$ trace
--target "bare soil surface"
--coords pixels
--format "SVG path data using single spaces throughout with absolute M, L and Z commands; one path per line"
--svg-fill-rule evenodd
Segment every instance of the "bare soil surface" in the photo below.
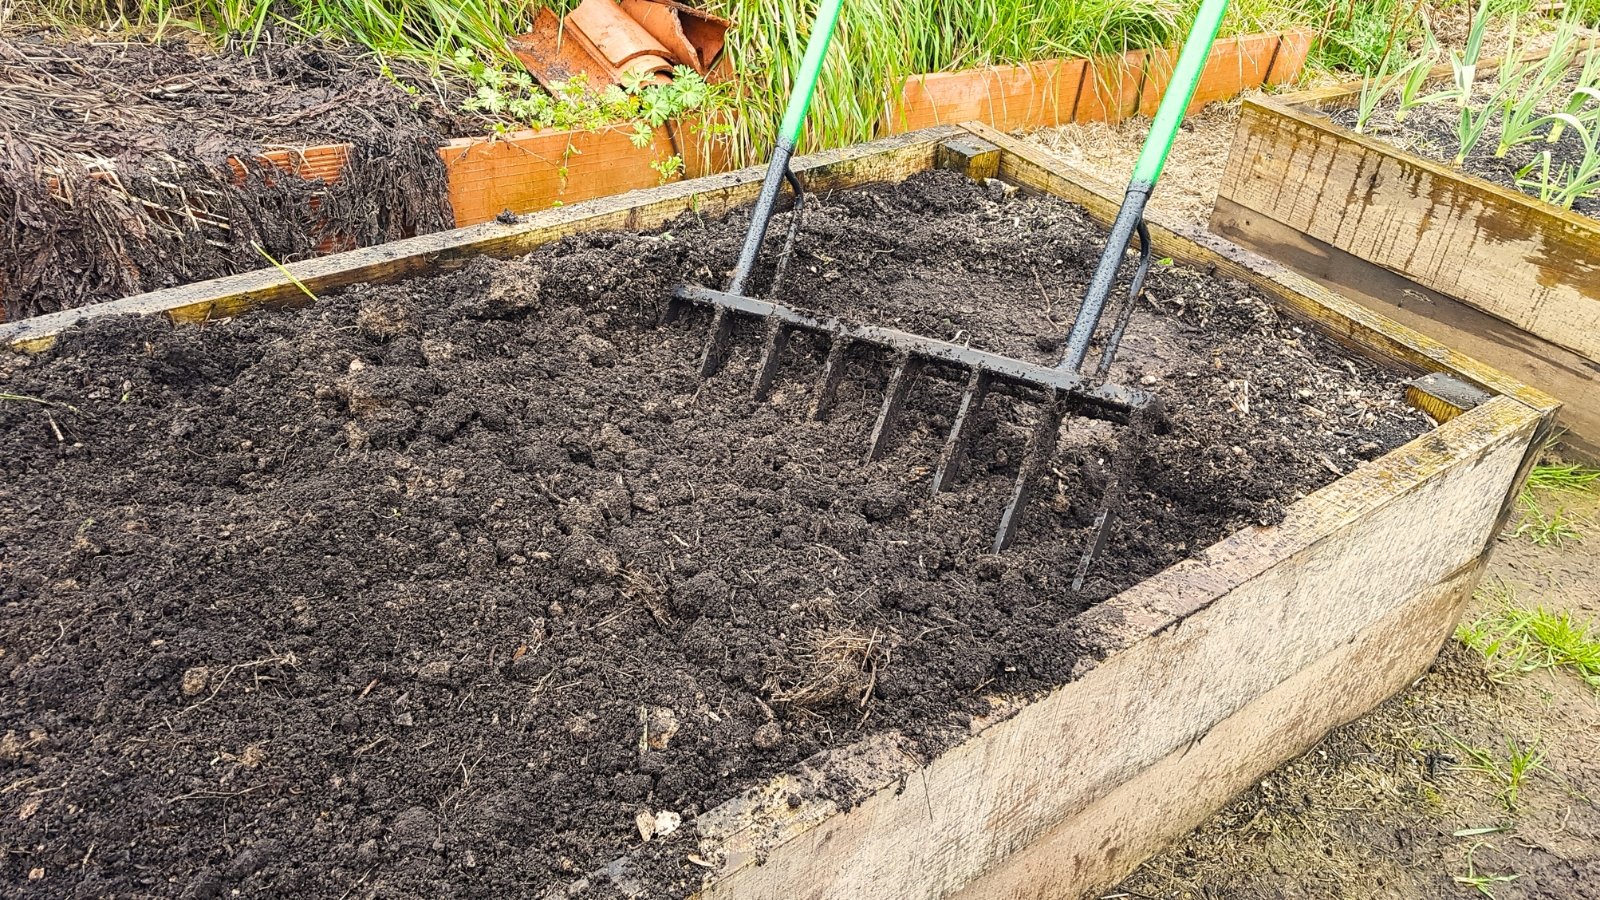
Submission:
M 0 318 L 13 319 L 234 273 L 335 249 L 369 245 L 452 226 L 444 168 L 435 151 L 458 126 L 447 102 L 423 92 L 410 93 L 372 62 L 350 52 L 311 44 L 263 44 L 250 54 L 212 51 L 186 41 L 88 40 L 66 43 L 47 32 L 9 30 L 0 34 L 0 205 Z M 351 148 L 336 183 L 291 177 L 258 156 L 275 149 L 349 143 Z
M 658 234 L 572 238 L 513 262 L 479 261 L 451 275 L 351 290 L 305 309 L 180 328 L 155 320 L 96 320 L 39 357 L 0 356 L 0 401 L 0 672 L 8 686 L 0 717 L 0 881 L 29 896 L 170 895 L 526 896 L 559 886 L 641 844 L 640 817 L 685 824 L 654 839 L 653 897 L 684 893 L 696 882 L 694 815 L 822 749 L 888 731 L 924 758 L 960 737 L 991 695 L 1024 695 L 1063 682 L 1093 649 L 1074 641 L 1073 615 L 1250 522 L 1274 521 L 1285 504 L 1427 428 L 1402 402 L 1400 379 L 1342 354 L 1238 285 L 1183 268 L 1158 267 L 1115 373 L 1162 392 L 1173 428 L 1146 441 L 1107 552 L 1082 595 L 1067 589 L 1120 438 L 1117 426 L 1073 418 L 1013 552 L 986 552 L 1040 404 L 1004 394 L 991 399 L 967 473 L 954 491 L 929 499 L 926 480 L 955 408 L 958 387 L 937 371 L 917 382 L 893 450 L 876 464 L 861 459 L 889 369 L 884 359 L 855 358 L 828 420 L 803 420 L 822 350 L 798 339 L 769 403 L 748 400 L 758 328 L 741 328 L 727 369 L 704 385 L 694 375 L 706 317 L 663 329 L 653 323 L 675 282 L 722 280 L 746 224 L 738 213 L 721 222 L 685 217 Z M 1078 211 L 934 172 L 899 186 L 831 193 L 807 220 L 785 296 L 795 303 L 1045 361 L 1053 359 L 1103 237 Z
M 1168 851 L 1152 859 L 1105 897 L 1121 900 L 1188 900 L 1304 898 L 1431 900 L 1443 897 L 1600 899 L 1600 693 L 1570 671 L 1490 659 L 1452 639 L 1428 676 L 1372 713 L 1332 733 L 1304 756 L 1271 774 Z M 1563 516 L 1583 538 L 1542 547 L 1530 541 L 1527 510 L 1498 542 L 1482 587 L 1464 617 L 1464 626 L 1499 635 L 1497 619 L 1504 611 L 1543 608 L 1600 638 L 1600 502 L 1591 496 L 1542 492 L 1534 498 L 1546 519 Z M 1165 178 L 1151 201 L 1158 208 L 1204 229 L 1228 155 L 1238 114 L 1233 108 L 1212 106 L 1180 135 Z M 1113 181 L 1127 177 L 1148 122 L 1132 120 L 1119 126 L 1072 126 L 1029 135 L 1078 166 Z M 1512 798 L 1507 795 L 1511 756 L 1539 758 Z

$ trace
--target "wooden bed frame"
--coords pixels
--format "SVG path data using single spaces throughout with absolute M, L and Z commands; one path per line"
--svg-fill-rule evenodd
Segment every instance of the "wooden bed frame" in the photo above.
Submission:
M 1245 529 L 1084 613 L 1074 624 L 1099 652 L 1071 681 L 1040 697 L 993 697 L 994 714 L 971 723 L 971 737 L 924 764 L 894 732 L 821 753 L 792 771 L 698 816 L 682 845 L 646 844 L 657 860 L 666 851 L 685 859 L 679 894 L 713 898 L 1034 898 L 1058 900 L 1102 891 L 1269 771 L 1406 686 L 1429 666 L 1469 598 L 1526 470 L 1549 434 L 1556 401 L 1281 267 L 1216 238 L 1153 220 L 1155 252 L 1250 284 L 1286 311 L 1360 352 L 1420 376 L 1409 395 L 1443 424 L 1290 506 L 1281 525 Z M 512 256 L 567 234 L 604 229 L 647 229 L 692 209 L 713 216 L 753 200 L 762 172 L 745 170 L 538 213 L 515 224 L 488 223 L 0 326 L 0 342 L 36 351 L 85 318 L 118 313 L 163 314 L 183 324 L 309 301 L 310 294 L 449 267 L 478 255 Z M 797 167 L 819 191 L 903 178 L 938 165 L 1078 203 L 1101 221 L 1115 213 L 1118 193 L 1039 149 L 980 125 L 938 128 L 796 160 Z M 557 895 L 598 897 L 646 891 L 643 863 L 627 855 Z M 854 784 L 843 796 L 808 788 Z
M 1211 221 L 1213 232 L 1282 262 L 1392 318 L 1468 352 L 1560 398 L 1567 443 L 1585 457 L 1600 458 L 1600 221 L 1560 208 L 1332 123 L 1326 112 L 1355 105 L 1362 89 L 1359 81 L 1276 97 L 1246 99 Z M 1450 69 L 1441 67 L 1430 77 L 1447 78 Z

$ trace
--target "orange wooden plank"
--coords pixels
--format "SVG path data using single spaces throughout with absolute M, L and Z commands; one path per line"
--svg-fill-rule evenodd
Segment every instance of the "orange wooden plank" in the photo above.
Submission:
M 890 111 L 885 127 L 889 133 L 902 133 L 936 125 L 978 120 L 1001 130 L 1070 123 L 1088 61 L 1082 59 L 1046 60 L 1026 65 L 994 66 L 977 69 L 916 76 L 907 80 L 902 89 L 899 108 Z
M 1145 65 L 1145 51 L 1136 50 L 1120 55 L 1095 59 L 1083 78 L 1073 117 L 1074 122 L 1104 121 L 1115 123 L 1135 113 L 1139 108 L 1140 91 Z
M 439 151 L 447 169 L 450 196 L 458 227 L 488 221 L 506 210 L 521 213 L 657 185 L 662 176 L 649 165 L 674 155 L 671 133 L 659 128 L 652 143 L 641 149 L 632 144 L 629 131 L 618 128 L 598 131 L 570 130 L 523 131 L 493 139 L 457 139 Z
M 1286 32 L 1282 35 L 1279 46 L 1264 83 L 1269 86 L 1276 86 L 1293 81 L 1299 77 L 1309 53 L 1315 34 L 1308 30 L 1295 30 Z

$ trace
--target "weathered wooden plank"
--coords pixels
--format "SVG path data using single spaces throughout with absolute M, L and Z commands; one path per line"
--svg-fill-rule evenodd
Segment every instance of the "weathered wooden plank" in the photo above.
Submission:
M 1093 896 L 1123 879 L 1144 860 L 1203 822 L 1219 807 L 1271 771 L 1313 747 L 1327 730 L 1355 719 L 1422 676 L 1455 625 L 1482 572 L 1476 565 L 1397 602 L 1389 615 L 1361 631 L 1348 645 L 1335 649 L 1189 743 L 1178 748 L 1008 859 L 996 870 L 949 898 L 953 900 L 1066 900 L 1078 896 Z
M 1600 360 L 1600 222 L 1339 127 L 1319 115 L 1265 97 L 1245 101 L 1233 149 L 1218 195 L 1335 247 L 1399 273 L 1427 287 L 1459 299 L 1556 344 Z
M 1210 234 L 1167 221 L 1159 211 L 1149 211 L 1147 217 L 1157 252 L 1187 263 L 1207 267 L 1227 277 L 1247 282 L 1280 302 L 1285 311 L 1302 316 L 1324 332 L 1377 359 L 1407 364 L 1421 371 L 1446 371 L 1491 393 L 1512 395 L 1539 409 L 1552 410 L 1559 405 L 1555 399 L 1413 329 L 1407 328 L 1280 265 Z M 1041 148 L 976 123 L 968 123 L 965 128 L 1002 149 L 1000 177 L 1015 184 L 1075 202 L 1100 221 L 1110 221 L 1121 201 L 1121 192 Z
M 1524 331 L 1490 315 L 1306 235 L 1219 196 L 1211 223 L 1212 230 L 1222 237 L 1286 265 L 1366 307 L 1491 366 L 1562 401 L 1558 422 L 1566 431 L 1562 439 L 1564 447 L 1590 460 L 1600 460 L 1600 364 Z
M 283 271 L 270 268 L 64 311 L 0 325 L 0 343 L 31 350 L 48 346 L 60 332 L 92 316 L 128 314 L 163 314 L 179 322 L 203 322 L 260 307 L 293 306 L 309 302 L 300 286 L 316 294 L 364 282 L 381 282 L 449 266 L 477 256 L 511 257 L 571 234 L 610 229 L 648 230 L 690 211 L 714 216 L 755 200 L 764 170 L 752 168 L 704 179 L 676 183 L 533 214 L 513 224 L 491 222 L 287 264 Z M 934 151 L 942 140 L 963 132 L 947 126 L 795 159 L 795 167 L 815 190 L 828 190 L 876 181 L 895 181 L 932 166 Z
M 1250 780 L 1396 689 L 1430 658 L 1464 602 L 1514 481 L 1542 430 L 1545 414 L 1501 396 L 1297 503 L 1279 527 L 1243 531 L 1088 612 L 1072 625 L 1102 644 L 1110 655 L 1075 681 L 976 728 L 976 735 L 921 768 L 890 737 L 820 759 L 812 771 L 788 777 L 699 817 L 700 857 L 718 866 L 699 896 L 704 900 L 850 897 L 871 900 L 945 897 L 965 887 L 969 896 L 1076 897 L 1102 888 Z M 985 878 L 1016 853 L 1077 821 L 1094 822 L 1093 857 L 1022 861 L 1047 868 L 1024 878 L 1004 873 L 992 884 Z M 1160 789 L 1174 794 L 1182 815 L 1169 820 L 1115 799 Z M 807 785 L 835 783 L 842 775 L 866 785 L 862 796 L 823 800 L 807 796 Z M 1285 732 L 1252 727 L 1265 710 L 1293 708 L 1300 721 Z M 1206 764 L 1175 771 L 1161 764 L 1201 745 Z M 1221 760 L 1236 766 L 1222 783 L 1197 786 Z M 1155 787 L 1137 777 L 1152 766 L 1173 776 Z M 1383 667 L 1375 671 L 1340 665 L 1346 659 Z

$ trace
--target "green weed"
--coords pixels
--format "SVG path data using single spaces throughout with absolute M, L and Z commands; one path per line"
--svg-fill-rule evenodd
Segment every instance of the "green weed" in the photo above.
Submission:
M 1498 874 L 1488 875 L 1480 874 L 1475 870 L 1474 853 L 1485 844 L 1479 843 L 1468 849 L 1466 856 L 1467 871 L 1465 875 L 1456 876 L 1452 879 L 1457 883 L 1473 888 L 1482 896 L 1493 899 L 1495 895 L 1492 890 L 1494 886 L 1514 883 L 1520 876 L 1516 874 Z
M 1490 665 L 1491 675 L 1499 679 L 1544 669 L 1569 671 L 1600 690 L 1600 636 L 1591 624 L 1577 621 L 1567 612 L 1555 612 L 1540 605 L 1527 609 L 1518 604 L 1514 591 L 1502 584 L 1488 589 L 1496 607 L 1484 616 L 1458 626 L 1456 636 L 1464 645 L 1480 653 Z

